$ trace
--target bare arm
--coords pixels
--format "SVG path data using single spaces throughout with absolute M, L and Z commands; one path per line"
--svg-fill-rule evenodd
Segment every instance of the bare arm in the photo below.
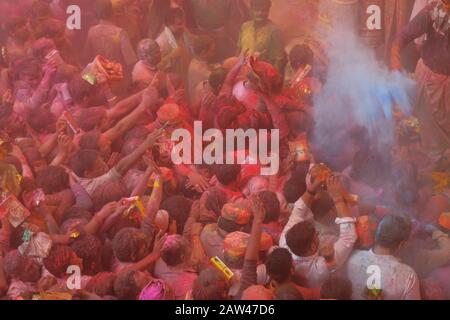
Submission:
M 143 91 L 142 91 L 138 93 L 137 93 L 118 102 L 115 106 L 108 110 L 107 111 L 107 118 L 111 120 L 117 119 L 122 117 L 127 114 L 134 108 L 140 104 L 142 97 Z
M 129 169 L 146 151 L 148 149 L 152 147 L 154 143 L 160 139 L 163 133 L 163 130 L 156 130 L 150 134 L 144 142 L 134 151 L 129 155 L 122 159 L 115 167 L 119 174 L 124 175 Z
M 236 79 L 245 63 L 246 63 L 246 53 L 244 53 L 244 54 L 240 56 L 240 59 L 238 63 L 231 69 L 226 78 L 223 85 L 219 95 L 224 96 L 231 98 L 234 85 L 236 81 Z
M 46 224 L 50 235 L 59 234 L 60 232 L 58 225 L 55 219 L 51 213 L 50 213 L 49 209 L 45 203 L 44 202 L 39 205 L 41 206 L 36 207 L 36 211 L 42 215 Z
M 159 97 L 156 89 L 152 87 L 148 87 L 145 91 L 142 96 L 142 100 L 138 107 L 130 114 L 117 123 L 114 127 L 103 133 L 103 137 L 107 139 L 112 142 L 122 135 L 127 131 L 132 128 L 135 123 L 139 121 L 142 116 L 147 109 L 148 108 L 157 103 Z
M 153 252 L 141 260 L 137 262 L 127 266 L 119 272 L 134 271 L 143 271 L 148 269 L 153 266 L 156 261 L 160 258 L 161 254 L 161 249 L 162 245 L 166 239 L 166 236 L 162 235 L 162 233 L 159 233 L 156 237 Z

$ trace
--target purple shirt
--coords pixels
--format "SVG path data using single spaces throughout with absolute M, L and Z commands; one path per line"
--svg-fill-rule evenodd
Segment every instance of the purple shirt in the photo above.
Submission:
M 426 40 L 421 50 L 421 56 L 426 66 L 436 73 L 446 75 L 450 75 L 450 46 L 449 42 L 450 36 L 450 29 L 445 25 L 450 23 L 448 13 L 444 19 L 440 18 L 435 19 L 433 16 L 438 3 L 439 2 L 433 2 L 422 10 L 405 28 L 398 39 L 398 43 L 402 49 L 403 48 L 415 39 L 425 34 L 426 36 Z

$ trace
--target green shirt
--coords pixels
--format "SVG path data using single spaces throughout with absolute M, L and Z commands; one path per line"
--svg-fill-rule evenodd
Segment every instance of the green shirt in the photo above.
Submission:
M 284 74 L 284 70 L 286 63 L 286 55 L 283 41 L 281 33 L 277 27 L 270 21 L 263 27 L 256 29 L 253 21 L 248 21 L 242 25 L 238 45 L 240 52 L 242 53 L 248 50 L 249 55 L 258 52 L 259 52 L 262 59 L 272 64 L 279 70 L 281 74 Z

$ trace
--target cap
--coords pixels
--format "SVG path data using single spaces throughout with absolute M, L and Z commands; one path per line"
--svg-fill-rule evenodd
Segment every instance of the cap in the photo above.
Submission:
M 172 290 L 168 287 L 164 281 L 157 279 L 153 279 L 148 285 L 144 287 L 139 296 L 139 300 L 168 300 L 173 298 L 172 295 Z
M 229 234 L 225 237 L 224 242 L 224 251 L 229 257 L 234 258 L 239 258 L 244 256 L 249 241 L 250 235 L 247 233 L 237 231 Z M 260 251 L 268 251 L 272 247 L 273 243 L 272 237 L 264 232 L 261 234 Z
M 242 207 L 232 203 L 226 203 L 222 208 L 221 213 L 221 217 L 225 219 L 236 223 L 239 225 L 245 225 L 249 223 L 251 215 L 250 211 Z
M 172 124 L 175 124 L 181 122 L 181 117 L 180 108 L 177 104 L 171 103 L 167 104 L 165 104 L 158 109 L 157 113 L 157 117 L 159 121 L 159 122 L 164 123 L 168 122 Z
M 438 221 L 440 226 L 445 229 L 449 231 L 450 231 L 450 212 L 445 212 L 447 213 L 441 213 L 441 214 Z

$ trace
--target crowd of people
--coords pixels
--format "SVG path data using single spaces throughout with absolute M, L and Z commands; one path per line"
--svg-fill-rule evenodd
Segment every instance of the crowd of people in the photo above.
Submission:
M 450 1 L 431 1 L 399 35 L 393 50 L 392 68 L 399 69 L 401 48 L 426 33 L 417 72 L 418 96 L 415 117 L 395 112 L 396 129 L 390 149 L 381 149 L 367 128 L 350 124 L 334 135 L 345 141 L 340 150 L 331 153 L 316 144 L 314 101 L 327 81 L 327 64 L 309 44 L 298 44 L 287 50 L 283 32 L 269 19 L 271 0 L 97 0 L 93 1 L 1 0 L 0 113 L 0 298 L 10 300 L 42 299 L 118 300 L 335 300 L 450 299 L 450 174 L 448 117 L 450 72 Z M 261 163 L 209 164 L 173 164 L 171 133 L 180 128 L 193 132 L 194 121 L 201 121 L 203 129 L 279 129 L 280 170 L 276 175 L 263 176 Z M 75 1 L 81 10 L 81 29 L 67 29 L 66 8 Z M 248 155 L 248 144 L 227 153 Z

